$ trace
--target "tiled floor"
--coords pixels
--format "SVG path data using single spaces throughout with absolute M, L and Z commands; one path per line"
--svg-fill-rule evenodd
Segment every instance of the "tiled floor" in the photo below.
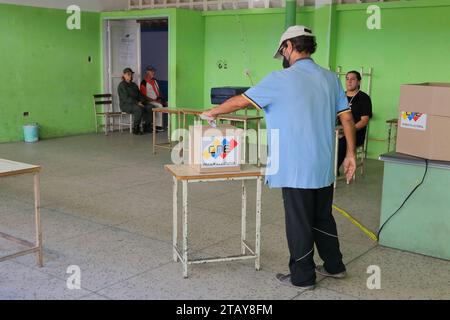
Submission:
M 0 263 L 0 299 L 300 299 L 448 299 L 450 288 L 450 262 L 378 246 L 347 219 L 335 212 L 344 260 L 350 277 L 341 280 L 319 278 L 316 290 L 308 292 L 279 285 L 274 277 L 275 272 L 287 272 L 288 253 L 284 230 L 284 215 L 279 190 L 263 189 L 262 240 L 262 269 L 256 272 L 252 261 L 189 266 L 189 279 L 183 279 L 181 265 L 173 262 L 171 249 L 172 185 L 171 176 L 163 170 L 163 165 L 170 162 L 170 152 L 160 149 L 156 155 L 151 154 L 151 135 L 137 137 L 128 134 L 86 135 L 40 141 L 34 144 L 16 143 L 0 144 L 0 158 L 42 165 L 41 187 L 42 199 L 42 218 L 45 252 L 44 268 L 35 266 L 35 257 L 30 255 Z M 192 255 L 202 257 L 239 253 L 240 211 L 240 185 L 232 182 L 194 184 L 189 191 L 190 246 Z M 382 176 L 382 163 L 369 159 L 365 178 L 358 176 L 354 184 L 348 185 L 339 181 L 334 203 L 349 212 L 372 231 L 378 229 Z M 33 241 L 33 190 L 31 176 L 0 178 L 0 230 Z M 367 268 L 372 265 L 380 266 L 381 273 L 381 289 L 367 289 Z M 79 265 L 81 272 L 81 290 L 68 290 L 67 282 L 71 275 L 66 270 L 71 265 Z M 21 248 L 0 239 L 0 256 Z M 249 184 L 248 211 L 254 213 L 255 186 Z M 249 240 L 254 230 L 254 214 L 248 214 Z

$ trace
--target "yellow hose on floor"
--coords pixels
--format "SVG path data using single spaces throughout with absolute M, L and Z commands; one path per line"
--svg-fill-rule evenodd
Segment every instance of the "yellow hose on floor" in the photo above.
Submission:
M 358 221 L 345 211 L 333 204 L 332 207 L 334 209 L 338 212 L 340 213 L 347 218 L 355 225 L 365 233 L 369 238 L 375 242 L 378 242 L 378 238 L 376 234 L 368 229 L 364 226 Z

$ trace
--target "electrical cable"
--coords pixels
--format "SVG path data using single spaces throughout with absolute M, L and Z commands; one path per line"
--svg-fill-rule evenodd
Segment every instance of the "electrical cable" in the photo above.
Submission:
M 387 223 L 391 220 L 392 217 L 397 214 L 407 201 L 413 194 L 423 183 L 427 174 L 428 168 L 428 159 L 423 159 L 425 162 L 425 169 L 421 182 L 417 185 L 414 188 L 405 199 L 398 209 L 383 223 L 379 230 L 377 234 L 378 240 L 380 235 L 380 234 L 383 229 Z

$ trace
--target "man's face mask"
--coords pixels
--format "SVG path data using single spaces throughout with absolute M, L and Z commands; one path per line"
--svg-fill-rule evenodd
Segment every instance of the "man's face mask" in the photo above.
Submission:
M 283 56 L 283 60 L 282 65 L 285 70 L 286 68 L 290 67 L 290 64 L 289 59 L 291 54 L 290 53 L 287 59 L 284 54 L 284 53 L 287 48 L 288 47 L 283 47 L 280 51 L 281 55 Z
M 283 55 L 283 60 L 282 65 L 284 69 L 289 68 L 290 66 L 289 60 L 285 57 Z

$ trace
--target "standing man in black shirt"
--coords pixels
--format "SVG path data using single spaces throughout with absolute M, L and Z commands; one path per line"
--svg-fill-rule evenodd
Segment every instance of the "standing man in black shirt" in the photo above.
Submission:
M 356 71 L 351 71 L 346 74 L 346 94 L 351 111 L 354 119 L 356 131 L 356 147 L 360 146 L 364 144 L 365 136 L 369 120 L 372 116 L 372 105 L 370 97 L 367 94 L 360 90 L 361 79 L 361 74 Z M 346 139 L 342 136 L 339 140 L 338 155 L 338 167 L 339 169 L 345 158 L 346 152 Z

